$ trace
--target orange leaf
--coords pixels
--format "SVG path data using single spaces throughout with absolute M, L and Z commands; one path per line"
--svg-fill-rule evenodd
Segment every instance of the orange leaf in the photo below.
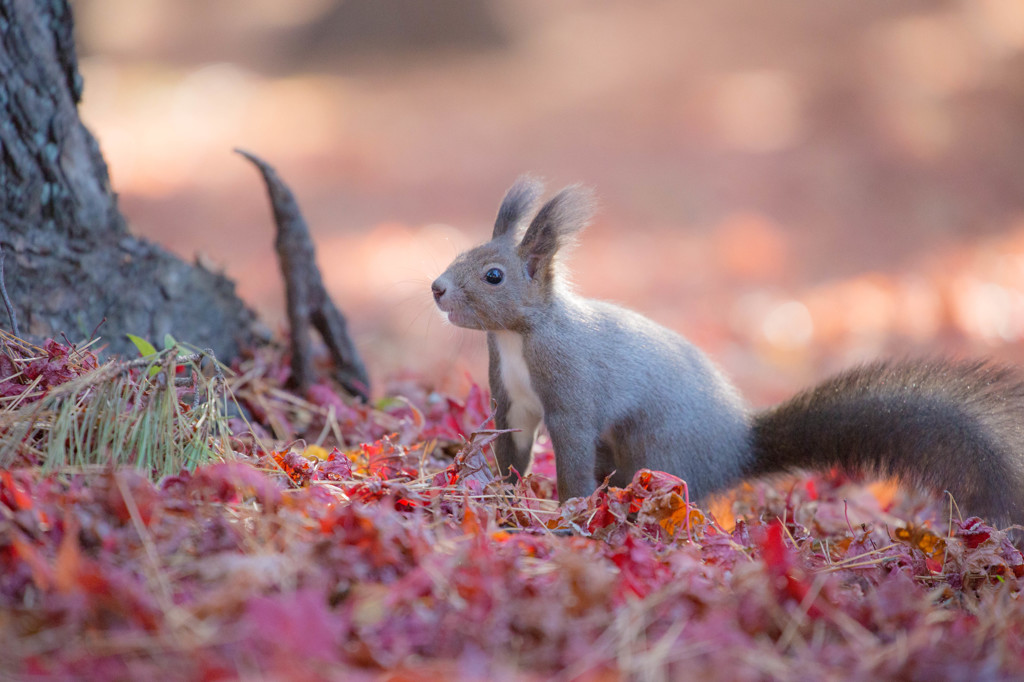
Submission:
M 53 572 L 45 559 L 33 544 L 19 534 L 15 534 L 12 539 L 15 550 L 18 556 L 28 564 L 31 570 L 34 582 L 41 590 L 47 590 L 54 582 Z
M 905 528 L 896 528 L 893 534 L 896 539 L 919 549 L 929 557 L 934 558 L 944 553 L 945 549 L 945 540 L 926 528 L 922 527 L 909 526 Z
M 3 485 L 3 489 L 7 491 L 16 509 L 31 509 L 33 505 L 32 497 L 19 487 L 15 481 L 11 472 L 7 470 L 0 472 L 0 481 Z
M 710 499 L 707 504 L 707 508 L 710 515 L 717 521 L 719 526 L 727 532 L 731 532 L 735 527 L 736 523 L 735 516 L 733 512 L 733 504 L 734 500 L 732 496 L 718 495 Z
M 54 568 L 54 580 L 56 588 L 62 592 L 70 592 L 77 587 L 81 563 L 81 549 L 79 541 L 79 526 L 77 518 L 69 514 L 65 517 L 64 534 L 57 552 Z
M 470 504 L 467 503 L 464 507 L 464 514 L 462 524 L 463 531 L 470 535 L 475 535 L 480 534 L 483 530 L 483 526 L 478 515 Z

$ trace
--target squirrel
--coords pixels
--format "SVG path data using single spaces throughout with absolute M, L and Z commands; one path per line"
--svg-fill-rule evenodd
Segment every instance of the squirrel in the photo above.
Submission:
M 489 380 L 497 430 L 513 430 L 499 435 L 493 447 L 501 475 L 511 481 L 530 470 L 534 439 L 543 420 L 554 447 L 559 500 L 590 495 L 604 479 L 623 488 L 641 468 L 665 471 L 685 480 L 697 501 L 749 478 L 799 469 L 832 469 L 896 477 L 907 482 L 950 493 L 963 511 L 999 524 L 1024 523 L 1024 377 L 1015 367 L 986 362 L 931 360 L 883 361 L 847 370 L 773 408 L 754 412 L 708 356 L 680 335 L 626 308 L 576 295 L 571 288 L 558 256 L 591 219 L 592 193 L 577 185 L 567 187 L 540 207 L 543 185 L 524 175 L 508 191 L 499 208 L 491 241 L 459 255 L 431 285 L 434 301 L 454 326 L 486 331 L 489 353 Z

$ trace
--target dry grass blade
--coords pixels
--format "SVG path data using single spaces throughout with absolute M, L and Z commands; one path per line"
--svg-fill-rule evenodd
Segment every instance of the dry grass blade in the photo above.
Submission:
M 41 465 L 47 469 L 78 468 L 93 465 L 132 465 L 158 476 L 193 468 L 200 463 L 222 458 L 229 452 L 226 401 L 222 371 L 211 354 L 203 353 L 180 354 L 180 348 L 174 347 L 145 358 L 124 362 L 110 362 L 49 390 L 40 400 L 26 404 L 15 402 L 0 409 L 0 468 L 21 464 Z M 186 387 L 176 386 L 175 377 L 182 367 L 190 378 Z M 201 365 L 204 357 L 216 368 L 213 377 L 204 376 Z

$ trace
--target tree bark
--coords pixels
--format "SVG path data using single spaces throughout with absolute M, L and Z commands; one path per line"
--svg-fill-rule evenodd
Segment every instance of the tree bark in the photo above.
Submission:
M 107 168 L 95 139 L 79 120 L 77 108 L 82 89 L 73 37 L 73 19 L 67 0 L 0 0 L 0 243 L 6 252 L 6 285 L 20 322 L 23 337 L 35 341 L 64 333 L 73 341 L 84 340 L 105 317 L 100 333 L 109 352 L 132 354 L 136 352 L 123 334 L 131 333 L 160 342 L 167 333 L 196 346 L 213 348 L 220 359 L 233 358 L 241 344 L 253 342 L 260 334 L 255 316 L 235 294 L 234 284 L 224 276 L 182 261 L 157 246 L 129 234 L 110 185 Z M 6 314 L 0 314 L 0 326 L 10 329 Z
M 277 232 L 276 247 L 285 285 L 291 341 L 291 383 L 303 395 L 315 379 L 313 349 L 310 328 L 315 328 L 321 336 L 331 357 L 332 376 L 352 395 L 368 402 L 370 389 L 369 378 L 362 360 L 348 333 L 347 320 L 328 295 L 316 260 L 315 247 L 294 195 L 269 164 L 248 151 L 235 150 L 255 165 L 263 176 L 274 215 Z

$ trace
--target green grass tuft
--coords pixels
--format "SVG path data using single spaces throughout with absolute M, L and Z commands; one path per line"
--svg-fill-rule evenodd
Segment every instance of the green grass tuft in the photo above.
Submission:
M 12 401 L 0 409 L 0 467 L 37 464 L 47 470 L 76 469 L 131 465 L 158 477 L 230 457 L 227 399 L 222 370 L 210 352 L 183 353 L 178 345 L 133 361 L 113 361 L 53 387 L 36 402 Z

